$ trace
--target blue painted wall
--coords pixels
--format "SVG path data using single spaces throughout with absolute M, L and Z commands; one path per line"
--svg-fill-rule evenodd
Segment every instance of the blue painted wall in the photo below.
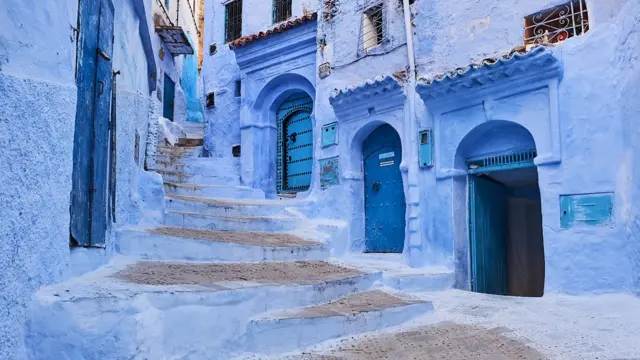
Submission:
M 106 249 L 69 249 L 69 207 L 71 184 L 73 141 L 77 91 L 75 81 L 76 48 L 72 28 L 77 22 L 77 0 L 46 2 L 31 0 L 0 0 L 0 21 L 3 25 L 0 41 L 0 124 L 4 130 L 0 133 L 0 167 L 5 170 L 0 175 L 0 199 L 0 266 L 0 359 L 21 359 L 25 357 L 23 338 L 24 318 L 29 298 L 37 288 L 95 268 L 106 261 L 111 253 L 111 237 L 107 237 Z M 138 188 L 150 187 L 153 182 L 134 160 L 134 138 L 137 130 L 143 146 L 146 140 L 150 99 L 148 59 L 140 33 L 139 0 L 114 0 L 116 22 L 113 59 L 113 70 L 119 70 L 117 99 L 118 133 L 118 156 L 116 220 L 118 225 L 137 223 L 143 216 L 144 198 Z M 146 8 L 146 24 L 151 24 L 150 1 L 144 1 L 142 8 Z
M 405 260 L 417 266 L 445 266 L 456 271 L 457 287 L 468 288 L 467 182 L 464 171 L 464 158 L 532 148 L 538 149 L 538 174 L 542 201 L 546 262 L 546 291 L 576 293 L 612 291 L 633 291 L 638 288 L 640 261 L 637 214 L 638 189 L 631 185 L 639 176 L 636 139 L 640 131 L 632 125 L 639 116 L 638 94 L 637 37 L 640 5 L 628 0 L 613 4 L 588 0 L 590 32 L 570 39 L 551 50 L 563 73 L 535 88 L 525 89 L 525 84 L 513 84 L 481 91 L 477 102 L 449 100 L 447 112 L 441 112 L 442 104 L 424 102 L 418 98 L 415 107 L 418 130 L 434 128 L 434 167 L 419 170 L 420 216 L 421 243 L 405 247 Z M 407 144 L 419 136 L 408 132 L 408 106 L 406 83 L 399 77 L 399 104 L 390 99 L 397 95 L 375 95 L 375 77 L 405 70 L 408 64 L 402 9 L 398 1 L 386 1 L 386 24 L 389 41 L 376 56 L 358 57 L 357 48 L 362 10 L 375 1 L 340 1 L 331 20 L 318 19 L 317 37 L 327 44 L 318 47 L 314 68 L 315 100 L 315 160 L 338 156 L 340 160 L 340 185 L 322 190 L 315 165 L 311 191 L 299 195 L 297 200 L 311 201 L 314 215 L 350 219 L 345 233 L 331 243 L 336 254 L 364 250 L 364 215 L 361 151 L 362 141 L 379 124 L 390 123 L 402 137 L 404 158 L 401 167 L 406 195 L 408 165 L 415 160 Z M 426 78 L 507 51 L 522 44 L 523 17 L 562 2 L 548 0 L 507 2 L 495 0 L 429 1 L 417 0 L 411 7 L 418 76 Z M 223 159 L 230 159 L 230 143 L 269 148 L 262 138 L 249 136 L 241 140 L 240 119 L 263 115 L 251 109 L 269 78 L 247 84 L 247 75 L 236 65 L 236 53 L 223 45 L 224 9 L 217 1 L 208 0 L 206 24 L 212 28 L 204 44 L 217 43 L 218 54 L 205 57 L 205 90 L 216 92 L 220 106 L 206 112 L 207 146 Z M 614 221 L 610 225 L 561 229 L 559 196 L 572 193 L 614 192 Z M 242 183 L 268 190 L 275 184 L 247 179 L 246 174 L 262 173 L 261 179 L 268 179 L 272 171 L 269 158 L 257 158 L 235 164 Z M 270 28 L 267 6 L 246 1 L 243 16 L 243 36 Z M 321 147 L 321 126 L 337 121 L 340 127 L 338 146 Z M 331 105 L 330 99 L 339 89 L 355 89 L 354 96 L 368 99 L 343 107 Z M 331 75 L 321 80 L 317 75 L 317 66 L 327 61 L 332 65 Z M 237 79 L 243 79 L 243 98 L 235 98 L 233 88 Z M 307 8 L 322 10 L 322 2 L 314 2 Z M 294 3 L 294 14 L 300 14 L 301 4 Z M 278 64 L 273 68 L 284 69 L 288 64 Z

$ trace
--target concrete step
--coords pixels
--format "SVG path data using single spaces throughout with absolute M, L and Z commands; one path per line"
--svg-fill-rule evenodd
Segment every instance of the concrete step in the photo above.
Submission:
M 204 214 L 219 216 L 284 216 L 288 215 L 287 208 L 293 205 L 285 200 L 239 200 L 216 198 L 193 197 L 172 195 L 170 194 L 165 196 L 165 205 L 167 210 L 193 212 Z M 297 206 L 304 205 L 301 201 L 294 205 Z
M 202 146 L 204 142 L 202 137 L 191 138 L 187 137 L 188 138 L 182 138 L 178 139 L 178 141 L 175 145 L 179 147 L 191 147 Z
M 156 149 L 156 155 L 157 157 L 161 155 L 168 156 L 180 157 L 189 156 L 198 156 L 202 152 L 203 146 L 184 147 L 159 145 Z
M 368 290 L 379 278 L 380 273 L 365 273 L 317 261 L 305 262 L 228 264 L 137 261 L 117 256 L 111 263 L 97 271 L 54 285 L 39 289 L 28 307 L 25 333 L 29 359 L 49 359 L 52 354 L 61 359 L 230 359 L 242 351 L 237 341 L 243 337 L 249 320 L 263 312 L 315 305 L 333 301 L 349 294 Z
M 298 219 L 282 216 L 218 216 L 191 212 L 169 211 L 165 211 L 164 225 L 172 227 L 188 228 L 210 230 L 233 231 L 264 232 L 285 232 L 295 230 L 298 225 Z
M 353 294 L 326 304 L 298 309 L 277 311 L 252 319 L 247 328 L 245 344 L 248 352 L 255 354 L 273 354 L 287 352 L 313 345 L 329 340 L 382 329 L 400 324 L 433 311 L 433 306 L 431 302 L 409 297 L 408 295 L 378 290 Z
M 134 228 L 116 231 L 116 250 L 119 254 L 153 260 L 196 261 L 223 261 L 227 262 L 238 261 L 249 262 L 272 261 L 323 260 L 329 258 L 329 249 L 322 243 L 303 239 L 289 234 L 244 232 L 214 231 L 166 227 L 144 229 Z
M 392 274 L 383 272 L 383 281 L 384 285 L 399 291 L 414 292 L 427 292 L 440 291 L 453 288 L 455 279 L 453 271 L 445 271 L 439 272 L 425 271 L 425 273 L 419 274 Z
M 189 197 L 220 198 L 231 198 L 254 199 L 265 199 L 265 195 L 262 190 L 241 186 L 206 185 L 183 183 L 164 182 L 165 194 Z
M 177 171 L 163 170 L 159 169 L 157 170 L 156 170 L 162 177 L 165 182 L 175 182 L 182 183 L 187 182 L 194 177 L 194 175 L 185 173 L 184 171 Z
M 181 162 L 177 161 L 157 161 L 156 159 L 156 170 L 158 171 L 173 172 L 184 172 L 184 170 L 185 164 Z

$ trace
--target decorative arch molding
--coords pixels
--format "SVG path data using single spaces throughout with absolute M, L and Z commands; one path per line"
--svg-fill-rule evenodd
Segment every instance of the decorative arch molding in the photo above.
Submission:
M 428 80 L 423 79 L 416 89 L 425 103 L 434 120 L 435 146 L 435 167 L 437 180 L 467 175 L 465 171 L 455 166 L 455 153 L 463 138 L 473 129 L 482 123 L 494 121 L 509 121 L 520 125 L 531 133 L 536 144 L 538 156 L 534 159 L 537 166 L 556 164 L 561 162 L 562 156 L 560 133 L 558 97 L 558 86 L 563 70 L 562 64 L 553 51 L 542 46 L 531 49 L 515 49 L 510 53 L 459 69 L 436 76 Z

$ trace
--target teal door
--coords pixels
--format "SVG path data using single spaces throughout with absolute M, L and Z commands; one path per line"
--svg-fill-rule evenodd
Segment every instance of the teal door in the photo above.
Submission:
M 372 132 L 363 144 L 365 211 L 365 252 L 388 253 L 402 253 L 404 245 L 406 207 L 401 173 L 399 167 L 402 157 L 402 151 L 400 138 L 396 131 L 389 125 L 382 125 Z
M 73 156 L 74 160 L 73 168 L 70 213 L 70 232 L 72 244 L 83 246 L 99 246 L 105 243 L 107 220 L 107 177 L 112 79 L 112 63 L 114 28 L 114 7 L 111 0 L 102 0 L 98 1 L 82 0 L 79 4 L 80 27 L 78 69 L 77 83 L 78 87 L 78 97 L 75 126 Z
M 471 291 L 492 294 L 507 295 L 506 232 L 506 190 L 504 186 L 486 177 L 473 175 L 469 177 L 470 190 L 469 194 L 470 202 L 470 222 L 469 226 L 471 254 Z
M 174 120 L 174 111 L 175 89 L 175 84 L 170 77 L 165 74 L 164 77 L 164 86 L 163 109 L 163 117 L 172 121 Z
M 278 136 L 279 141 L 278 154 L 278 193 L 294 193 L 308 190 L 311 184 L 313 160 L 313 126 L 311 117 L 313 106 L 313 100 L 305 93 L 297 93 L 285 100 L 277 112 Z

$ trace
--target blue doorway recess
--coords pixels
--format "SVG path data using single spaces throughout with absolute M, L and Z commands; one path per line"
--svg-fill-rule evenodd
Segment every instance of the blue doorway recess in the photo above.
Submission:
M 74 159 L 70 211 L 70 240 L 72 245 L 85 246 L 102 246 L 105 242 L 107 223 L 107 176 L 109 145 L 109 126 L 111 105 L 113 40 L 114 36 L 114 8 L 112 0 L 102 0 L 98 1 L 82 0 L 79 5 L 80 36 L 78 46 L 82 49 L 79 53 L 77 82 L 78 86 L 78 96 L 75 127 L 73 155 Z
M 171 121 L 175 120 L 174 119 L 174 113 L 175 91 L 175 83 L 166 73 L 164 76 L 164 86 L 163 109 L 163 117 Z
M 279 108 L 276 115 L 278 131 L 277 176 L 277 193 L 294 193 L 308 190 L 311 184 L 313 160 L 313 126 L 311 116 L 313 109 L 313 99 L 305 93 L 296 93 L 286 99 Z
M 506 207 L 505 188 L 502 184 L 495 182 L 487 177 L 471 175 L 469 179 L 470 217 L 471 267 L 471 291 L 503 295 L 507 295 L 506 242 Z
M 401 253 L 404 247 L 406 206 L 404 194 L 402 178 L 399 166 L 402 159 L 401 139 L 394 128 L 389 125 L 382 125 L 373 131 L 363 143 L 364 180 L 365 192 L 365 252 L 380 253 Z

